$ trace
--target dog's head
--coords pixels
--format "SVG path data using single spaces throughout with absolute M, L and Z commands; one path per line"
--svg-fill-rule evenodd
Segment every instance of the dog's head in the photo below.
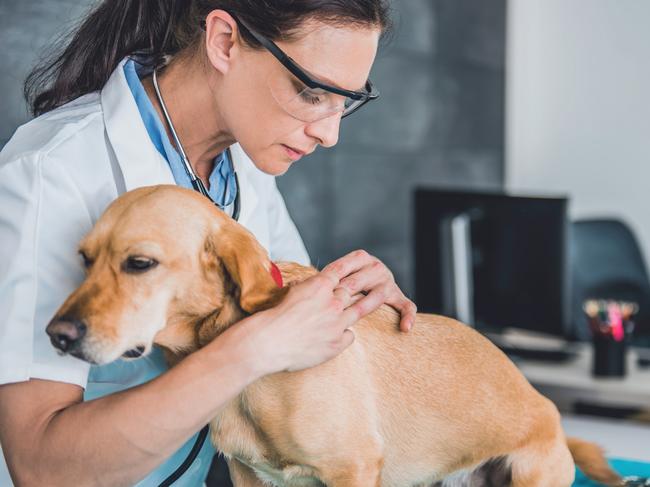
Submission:
M 271 263 L 266 252 L 250 233 L 217 208 L 206 198 L 193 191 L 173 186 L 157 186 L 138 189 L 125 194 L 112 203 L 80 245 L 79 251 L 84 261 L 87 272 L 85 281 L 66 300 L 47 327 L 53 345 L 62 351 L 93 363 L 104 364 L 121 357 L 132 358 L 148 353 L 155 342 L 179 353 L 191 351 L 212 338 L 247 314 L 273 306 L 284 296 L 284 290 L 278 287 L 271 275 Z

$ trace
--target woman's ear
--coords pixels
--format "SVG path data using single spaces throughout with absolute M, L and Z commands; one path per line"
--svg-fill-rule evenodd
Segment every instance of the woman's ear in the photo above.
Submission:
M 207 56 L 213 67 L 223 74 L 227 73 L 230 67 L 232 49 L 235 45 L 239 34 L 238 27 L 235 20 L 230 14 L 223 10 L 213 10 L 207 16 L 205 22 L 205 45 Z
M 252 313 L 273 307 L 286 295 L 286 288 L 281 288 L 276 283 L 271 272 L 271 263 L 266 251 L 249 231 L 234 221 L 220 223 L 218 228 L 208 238 L 206 245 L 206 250 L 213 253 L 234 284 L 236 289 L 233 291 L 241 309 L 247 313 Z

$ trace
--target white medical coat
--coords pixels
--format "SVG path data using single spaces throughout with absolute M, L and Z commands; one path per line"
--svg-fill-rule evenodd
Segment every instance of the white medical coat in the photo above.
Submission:
M 46 325 L 67 296 L 83 281 L 83 266 L 76 247 L 105 209 L 120 193 L 143 186 L 175 183 L 168 164 L 151 142 L 125 78 L 122 61 L 101 91 L 83 96 L 20 127 L 0 154 L 0 384 L 40 378 L 86 386 L 89 364 L 73 357 L 57 355 L 45 331 Z M 241 194 L 240 223 L 250 230 L 267 250 L 272 260 L 288 260 L 308 264 L 309 259 L 302 241 L 272 177 L 258 170 L 239 145 L 231 146 L 234 166 L 238 174 Z

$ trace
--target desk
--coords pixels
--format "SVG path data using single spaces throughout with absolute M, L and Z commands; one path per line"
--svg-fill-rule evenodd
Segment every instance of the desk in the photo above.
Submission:
M 603 447 L 607 456 L 646 462 L 650 462 L 650 425 L 639 422 L 572 415 L 573 404 L 579 401 L 602 406 L 619 406 L 643 409 L 650 411 L 650 368 L 640 368 L 637 364 L 637 353 L 633 348 L 628 352 L 627 375 L 623 378 L 594 378 L 591 373 L 592 367 L 593 350 L 590 344 L 576 345 L 577 356 L 564 363 L 517 360 L 516 364 L 531 383 L 543 394 L 554 402 L 562 412 L 562 425 L 567 436 L 573 436 L 597 443 Z M 519 340 L 517 345 L 526 346 L 526 340 Z
M 592 363 L 592 348 L 590 344 L 576 345 L 577 357 L 562 363 L 517 360 L 516 364 L 529 381 L 543 394 L 556 403 L 562 411 L 571 411 L 571 405 L 577 401 L 582 401 L 605 406 L 620 406 L 650 410 L 650 368 L 640 368 L 637 364 L 637 352 L 633 349 L 629 350 L 628 356 L 627 375 L 623 378 L 596 378 L 591 375 Z

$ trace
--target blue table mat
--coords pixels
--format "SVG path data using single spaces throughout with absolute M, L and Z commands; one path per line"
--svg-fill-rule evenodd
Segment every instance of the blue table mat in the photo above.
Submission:
M 609 461 L 612 466 L 622 477 L 629 476 L 650 477 L 650 463 L 620 459 L 609 459 Z M 576 468 L 576 478 L 573 487 L 602 487 L 602 484 L 596 483 L 589 480 L 578 470 Z M 647 447 L 650 448 L 650 443 Z

